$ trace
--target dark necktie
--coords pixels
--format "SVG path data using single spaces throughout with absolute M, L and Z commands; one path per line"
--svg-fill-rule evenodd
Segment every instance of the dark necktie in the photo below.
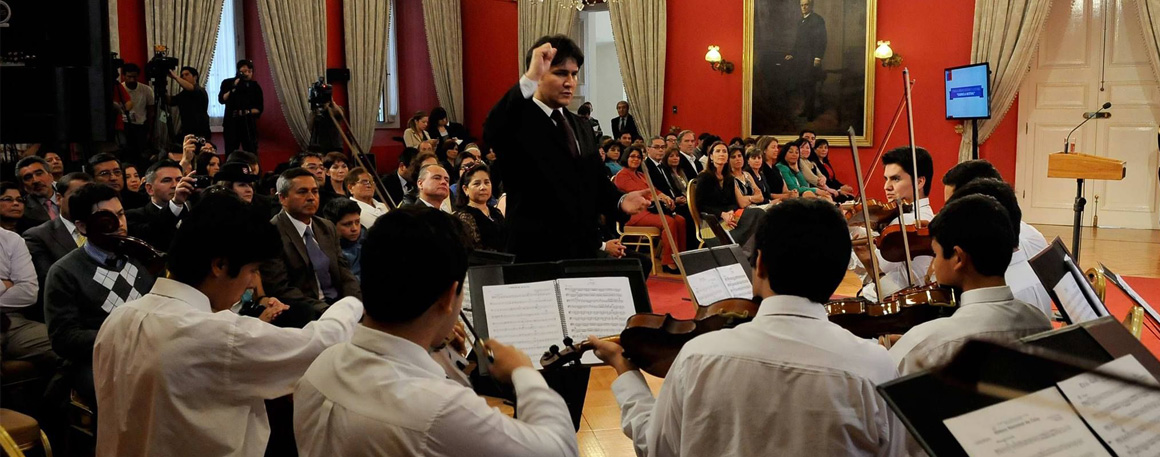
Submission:
M 562 132 L 572 157 L 575 158 L 579 157 L 579 152 L 574 133 L 569 123 L 567 122 L 562 114 L 561 110 L 553 110 L 551 117 L 555 122 L 557 126 Z
M 626 117 L 620 117 L 620 131 L 624 131 L 626 126 Z
M 332 284 L 332 280 L 329 269 L 330 264 L 330 260 L 321 249 L 313 234 L 312 227 L 307 227 L 304 233 L 304 242 L 309 257 L 319 283 L 320 288 L 327 300 L 336 298 L 337 293 L 333 289 Z

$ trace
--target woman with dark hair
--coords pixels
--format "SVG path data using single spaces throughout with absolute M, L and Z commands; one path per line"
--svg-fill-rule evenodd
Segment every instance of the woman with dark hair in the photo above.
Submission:
M 323 168 L 325 171 L 325 180 L 323 185 L 319 190 L 319 207 L 323 206 L 332 199 L 341 197 L 344 198 L 350 196 L 345 184 L 345 180 L 349 172 L 348 159 L 342 152 L 336 152 L 327 153 L 323 160 Z
M 800 156 L 799 150 L 804 140 L 797 140 L 787 144 L 784 152 L 779 156 L 776 166 L 782 177 L 788 190 L 797 192 L 803 197 L 811 198 L 818 197 L 829 200 L 829 194 L 820 193 L 816 187 L 811 187 L 799 168 Z
M 667 149 L 662 160 L 663 166 L 662 168 L 672 186 L 671 187 L 674 193 L 677 197 L 684 197 L 687 190 L 688 181 L 693 177 L 686 176 L 684 168 L 681 164 L 682 157 L 678 148 L 675 146 Z
M 744 208 L 754 205 L 764 203 L 765 199 L 763 192 L 761 192 L 753 176 L 746 169 L 746 160 L 742 146 L 732 146 L 728 148 L 730 174 L 735 178 L 738 203 L 739 207 Z
M 436 107 L 431 112 L 426 130 L 430 138 L 442 141 L 449 139 L 456 140 L 465 141 L 469 140 L 465 127 L 462 124 L 451 122 L 445 109 L 441 107 Z
M 122 165 L 126 188 L 130 191 L 139 193 L 143 192 L 142 187 L 142 177 L 137 166 L 134 164 L 126 162 Z
M 450 178 L 450 184 L 454 184 L 458 180 L 459 174 L 455 166 L 458 162 L 460 156 L 460 152 L 458 148 L 458 143 L 453 139 L 445 139 L 440 141 L 435 153 L 438 158 L 440 163 L 448 173 Z
M 611 173 L 611 176 L 614 176 L 622 170 L 623 166 L 621 162 L 621 157 L 624 146 L 616 140 L 610 140 L 603 142 L 603 147 L 605 155 L 604 161 L 605 165 Z
M 744 145 L 744 140 L 740 137 L 733 137 L 730 141 L 728 146 L 731 148 L 734 147 L 738 146 L 743 147 Z
M 0 228 L 20 234 L 27 228 L 26 219 L 23 218 L 25 211 L 25 196 L 21 187 L 15 183 L 4 181 L 0 183 Z
M 822 173 L 819 166 L 813 159 L 813 143 L 806 141 L 801 141 L 799 145 L 799 168 L 809 185 L 817 188 L 819 195 L 827 195 L 832 199 L 840 195 L 838 191 L 828 186 L 828 181 Z
M 836 177 L 836 174 L 828 158 L 829 144 L 827 140 L 818 138 L 820 139 L 815 140 L 813 153 L 809 159 L 817 165 L 817 169 L 826 180 L 826 184 L 830 189 L 834 189 L 837 193 L 834 197 L 834 201 L 841 202 L 848 201 L 854 199 L 854 191 L 851 186 L 842 184 Z
M 195 174 L 201 176 L 208 176 L 212 178 L 221 168 L 221 158 L 215 154 L 210 152 L 201 152 L 196 157 Z
M 763 161 L 759 172 L 766 183 L 767 195 L 771 201 L 779 201 L 790 198 L 796 198 L 798 193 L 787 188 L 779 170 L 776 167 L 780 153 L 780 145 L 776 137 L 770 136 L 764 136 L 757 142 L 757 149 L 761 152 Z
M 716 140 L 706 149 L 708 158 L 705 170 L 696 177 L 697 187 L 695 195 L 695 203 L 699 212 L 715 215 L 724 229 L 731 230 L 731 235 L 738 244 L 744 246 L 754 231 L 763 211 L 757 208 L 742 208 L 739 203 L 737 184 L 729 165 L 729 149 L 723 141 Z M 718 240 L 719 243 L 726 243 L 726 240 Z
M 654 227 L 663 231 L 666 223 L 669 229 L 673 231 L 673 239 L 677 246 L 672 246 L 666 237 L 662 245 L 662 264 L 665 272 L 675 274 L 679 273 L 673 254 L 683 252 L 686 247 L 686 221 L 683 216 L 675 214 L 665 214 L 663 223 L 660 215 L 654 213 L 656 206 L 650 206 L 648 211 L 642 211 L 630 217 L 625 226 L 639 226 Z M 628 148 L 625 154 L 625 167 L 614 176 L 613 183 L 623 192 L 631 192 L 648 189 L 643 161 L 645 156 L 643 149 L 639 146 L 633 145 Z M 676 205 L 673 199 L 662 193 L 657 194 L 667 213 L 675 210 Z
M 473 248 L 494 251 L 502 251 L 507 241 L 506 223 L 502 213 L 492 202 L 492 186 L 489 169 L 486 164 L 477 163 L 464 172 L 461 181 L 464 185 L 459 187 L 455 195 L 455 214 L 464 224 L 468 237 L 473 241 Z
M 749 147 L 745 155 L 745 163 L 744 170 L 753 180 L 755 184 L 755 189 L 757 193 L 767 198 L 770 194 L 769 183 L 761 172 L 761 169 L 764 163 L 762 151 L 754 147 Z
M 421 111 L 416 111 L 408 121 L 407 128 L 403 134 L 404 142 L 407 147 L 412 147 L 419 148 L 420 143 L 426 142 L 430 142 L 432 139 L 428 132 L 429 118 L 425 112 Z

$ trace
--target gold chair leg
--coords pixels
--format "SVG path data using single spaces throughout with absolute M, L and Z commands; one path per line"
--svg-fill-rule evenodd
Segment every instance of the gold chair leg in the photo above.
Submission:
M 25 455 L 19 448 L 19 447 L 5 429 L 0 426 L 0 449 L 2 449 L 8 457 L 24 457 Z
M 53 457 L 53 454 L 51 446 L 46 434 L 42 429 L 40 433 L 41 437 L 41 442 L 43 447 L 44 455 L 47 457 Z

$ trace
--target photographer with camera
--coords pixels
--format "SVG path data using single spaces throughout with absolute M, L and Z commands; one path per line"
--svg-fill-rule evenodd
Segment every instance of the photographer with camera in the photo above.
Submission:
M 225 138 L 225 151 L 232 152 L 240 148 L 253 154 L 258 154 L 257 119 L 262 113 L 264 100 L 262 90 L 258 83 L 252 80 L 253 74 L 253 63 L 249 60 L 240 60 L 237 65 L 238 74 L 235 78 L 222 81 L 219 93 L 219 102 L 226 106 L 223 124 L 223 134 Z
M 150 85 L 139 83 L 140 68 L 137 64 L 129 63 L 122 68 L 123 86 L 130 95 L 131 107 L 124 112 L 124 129 L 126 140 L 124 151 L 127 155 L 119 159 L 137 161 L 147 158 L 146 154 L 150 128 L 153 124 L 153 118 L 156 113 L 154 92 Z
M 184 176 L 180 164 L 169 160 L 165 160 L 156 163 L 149 167 L 145 174 L 145 189 L 150 198 L 150 204 L 126 212 L 129 234 L 145 241 L 158 250 L 168 251 L 179 222 L 189 213 L 187 203 L 197 187 L 197 178 L 190 173 Z M 207 181 L 201 187 L 208 187 Z
M 199 137 L 210 138 L 210 131 L 208 111 L 208 95 L 204 87 L 198 84 L 199 74 L 196 68 L 186 66 L 181 68 L 180 76 L 172 70 L 168 70 L 168 76 L 175 81 L 182 88 L 177 94 L 169 95 L 169 103 L 177 107 L 181 120 L 180 137 L 191 134 Z

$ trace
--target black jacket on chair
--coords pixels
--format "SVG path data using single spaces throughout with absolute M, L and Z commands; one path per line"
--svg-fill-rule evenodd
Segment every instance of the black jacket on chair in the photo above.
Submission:
M 523 97 L 520 86 L 516 83 L 491 110 L 484 124 L 484 141 L 497 152 L 497 165 L 504 169 L 504 188 L 507 194 L 506 218 L 509 234 L 507 251 L 516 256 L 517 262 L 552 261 L 567 259 L 593 258 L 596 254 L 594 246 L 599 246 L 598 217 L 601 213 L 614 220 L 627 219 L 619 209 L 621 194 L 609 180 L 592 136 L 588 125 L 581 125 L 577 116 L 563 108 L 563 117 L 570 125 L 578 144 L 579 158 L 572 157 L 563 132 L 533 99 Z

